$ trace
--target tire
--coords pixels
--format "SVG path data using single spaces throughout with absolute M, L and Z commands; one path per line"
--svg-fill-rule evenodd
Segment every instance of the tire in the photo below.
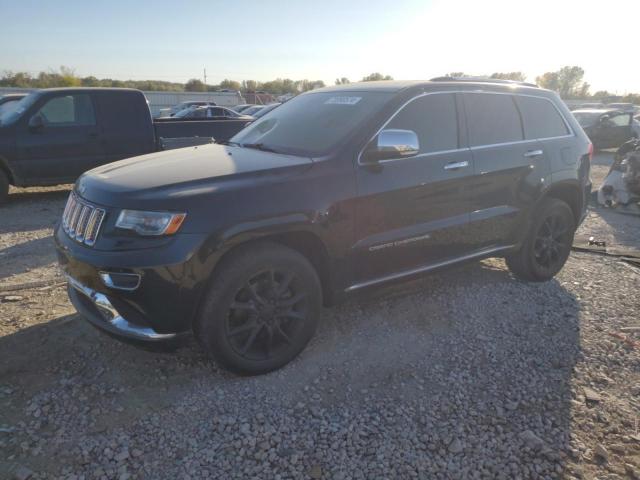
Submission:
M 506 257 L 506 264 L 515 277 L 525 281 L 536 282 L 542 282 L 550 280 L 561 270 L 569 256 L 574 236 L 576 225 L 574 214 L 568 204 L 561 200 L 553 198 L 545 198 L 541 203 L 536 211 L 525 241 L 519 250 Z
M 194 325 L 195 335 L 206 351 L 222 366 L 236 373 L 250 375 L 264 374 L 279 368 L 293 360 L 306 346 L 316 330 L 322 306 L 321 284 L 316 271 L 307 259 L 296 251 L 278 244 L 265 242 L 240 247 L 225 258 L 215 272 L 214 277 L 204 299 Z
M 9 188 L 9 180 L 5 172 L 0 169 L 0 205 L 4 204 L 7 201 Z

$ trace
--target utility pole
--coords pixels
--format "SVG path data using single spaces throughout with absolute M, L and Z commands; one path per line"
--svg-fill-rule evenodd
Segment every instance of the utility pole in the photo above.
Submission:
M 207 80 L 206 67 L 204 67 L 204 82 L 205 86 L 207 84 Z

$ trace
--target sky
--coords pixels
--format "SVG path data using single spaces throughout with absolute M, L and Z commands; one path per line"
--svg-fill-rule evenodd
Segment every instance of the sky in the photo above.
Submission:
M 0 70 L 37 72 L 67 66 L 81 76 L 121 79 L 151 79 L 184 82 L 191 78 L 202 78 L 206 66 L 208 83 L 215 84 L 224 79 L 264 81 L 279 78 L 322 80 L 331 85 L 338 76 L 355 81 L 375 71 L 401 79 L 426 79 L 455 71 L 478 75 L 521 70 L 531 82 L 537 75 L 569 65 L 581 65 L 592 92 L 602 89 L 617 93 L 640 92 L 640 38 L 635 29 L 624 26 L 640 17 L 640 0 L 393 0 L 289 0 L 222 1 L 214 0 L 111 0 L 107 1 L 65 0 L 0 0 Z

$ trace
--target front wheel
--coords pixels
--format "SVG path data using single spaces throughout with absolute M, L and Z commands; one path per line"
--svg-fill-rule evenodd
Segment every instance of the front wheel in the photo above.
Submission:
M 315 270 L 306 258 L 296 251 L 278 244 L 262 243 L 240 247 L 226 258 L 215 272 L 215 276 L 194 326 L 195 334 L 200 342 L 212 357 L 229 370 L 242 374 L 262 374 L 279 368 L 291 361 L 303 350 L 315 332 L 321 309 L 321 285 Z
M 571 209 L 567 203 L 561 200 L 553 198 L 545 198 L 537 210 L 526 239 L 520 249 L 506 257 L 507 266 L 516 277 L 526 281 L 541 282 L 549 280 L 559 272 L 567 261 L 573 242 L 576 225 L 575 218 Z

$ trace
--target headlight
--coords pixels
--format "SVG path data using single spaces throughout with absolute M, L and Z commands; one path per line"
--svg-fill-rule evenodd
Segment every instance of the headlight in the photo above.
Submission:
M 186 213 L 155 212 L 128 210 L 122 210 L 116 222 L 116 227 L 129 230 L 132 230 L 141 235 L 151 235 L 155 236 L 162 235 L 170 235 L 176 233 L 182 224 L 186 216 Z

